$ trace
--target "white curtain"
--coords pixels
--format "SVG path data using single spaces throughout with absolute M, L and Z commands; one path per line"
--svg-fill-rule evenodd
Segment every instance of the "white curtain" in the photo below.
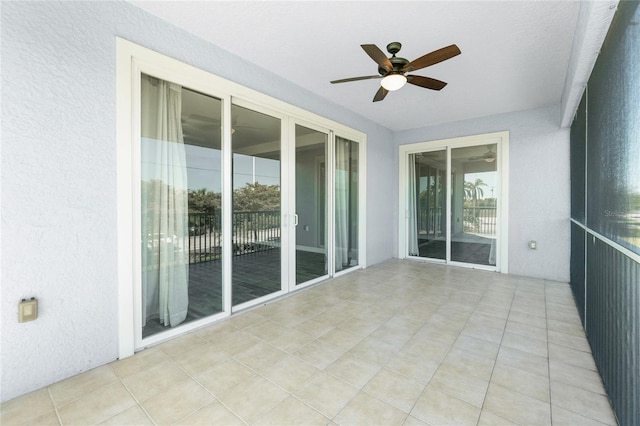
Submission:
M 336 138 L 336 159 L 335 182 L 335 271 L 340 271 L 345 267 L 349 266 L 349 248 L 348 244 L 349 238 L 348 234 L 349 230 L 349 164 L 350 158 L 349 141 L 340 138 Z
M 417 224 L 417 207 L 416 158 L 415 154 L 409 154 L 408 163 L 408 207 L 407 205 L 408 213 L 408 233 L 407 237 L 408 241 L 408 254 L 411 256 L 419 256 Z
M 188 194 L 186 160 L 181 121 L 182 105 L 182 87 L 175 84 L 145 76 L 142 80 L 142 139 L 141 143 L 142 173 L 141 199 L 142 203 L 142 314 L 143 327 L 148 319 L 158 318 L 164 326 L 176 326 L 185 320 L 188 307 L 189 254 L 188 249 Z

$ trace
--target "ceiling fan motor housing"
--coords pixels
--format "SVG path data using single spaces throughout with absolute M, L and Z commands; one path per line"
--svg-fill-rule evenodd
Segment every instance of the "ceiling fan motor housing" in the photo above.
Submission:
M 394 55 L 399 52 L 402 46 L 401 43 L 397 42 L 392 42 L 387 45 L 387 51 L 393 55 Z
M 392 73 L 403 73 L 402 69 L 403 69 L 405 65 L 410 62 L 407 59 L 393 56 L 393 57 L 389 58 L 389 59 L 393 66 L 392 70 L 388 71 L 381 67 L 378 67 L 378 71 L 382 76 Z

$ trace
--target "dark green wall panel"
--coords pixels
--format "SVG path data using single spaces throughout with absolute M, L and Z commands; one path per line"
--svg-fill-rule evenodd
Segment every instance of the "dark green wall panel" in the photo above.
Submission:
M 621 1 L 579 107 L 571 129 L 571 212 L 572 220 L 571 287 L 592 349 L 593 355 L 620 425 L 640 425 L 640 261 L 640 114 L 640 2 Z
M 588 83 L 587 112 L 587 222 L 590 228 L 640 255 L 640 8 L 638 2 L 621 2 Z

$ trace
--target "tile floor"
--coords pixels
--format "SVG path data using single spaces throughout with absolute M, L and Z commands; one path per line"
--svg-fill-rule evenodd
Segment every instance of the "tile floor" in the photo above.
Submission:
M 149 349 L 126 359 L 108 364 L 3 404 L 1 425 L 25 424 L 114 425 L 172 424 L 195 425 L 415 425 L 464 424 L 587 425 L 617 424 L 589 349 L 567 284 L 429 264 L 392 260 L 306 290 Z

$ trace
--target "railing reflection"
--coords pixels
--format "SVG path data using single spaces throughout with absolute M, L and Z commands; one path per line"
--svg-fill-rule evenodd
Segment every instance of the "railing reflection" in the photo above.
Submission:
M 473 233 L 485 235 L 496 235 L 496 207 L 464 207 L 463 212 L 464 232 L 469 233 Z
M 280 211 L 257 211 L 255 212 L 234 212 L 232 218 L 232 241 L 233 247 L 232 252 L 234 256 L 252 254 L 274 249 L 280 247 Z M 222 230 L 220 214 L 200 213 L 189 213 L 189 263 L 197 263 L 220 259 L 222 255 Z
M 425 235 L 435 237 L 444 235 L 444 230 L 445 224 L 443 220 L 443 209 L 439 207 L 435 208 L 420 208 L 418 214 L 418 231 L 420 235 Z
M 485 235 L 495 235 L 496 231 L 496 207 L 465 207 L 463 210 L 463 232 Z M 446 225 L 443 214 L 443 208 L 421 208 L 418 212 L 418 234 L 434 237 L 443 236 Z

